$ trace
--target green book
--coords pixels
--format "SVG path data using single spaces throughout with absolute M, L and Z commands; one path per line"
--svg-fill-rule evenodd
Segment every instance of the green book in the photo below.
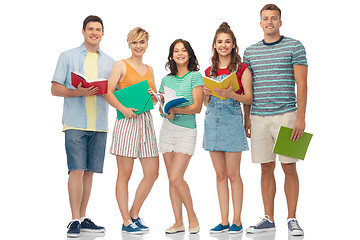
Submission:
M 293 129 L 282 126 L 281 126 L 274 148 L 273 153 L 280 154 L 278 155 L 283 155 L 299 159 L 304 160 L 309 144 L 313 135 L 313 134 L 308 133 L 304 132 L 303 136 L 297 141 L 293 141 L 290 139 Z
M 154 108 L 151 96 L 148 92 L 149 86 L 148 82 L 149 81 L 145 80 L 143 81 L 135 84 L 119 90 L 115 91 L 114 94 L 118 101 L 123 105 L 128 108 L 134 108 L 139 110 L 133 113 L 138 114 L 144 112 L 145 112 Z M 117 110 L 117 117 L 119 120 L 125 118 L 125 117 L 121 112 Z

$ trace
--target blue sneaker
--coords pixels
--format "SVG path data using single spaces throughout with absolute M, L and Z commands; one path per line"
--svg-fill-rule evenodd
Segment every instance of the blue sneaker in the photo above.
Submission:
M 233 225 L 229 228 L 228 233 L 231 234 L 235 234 L 242 233 L 243 229 L 243 227 L 241 223 L 240 226 L 235 225 L 237 224 L 231 224 Z
M 293 236 L 303 236 L 304 234 L 303 230 L 301 228 L 298 223 L 298 222 L 295 218 L 292 218 L 288 219 L 288 226 L 289 234 Z
M 135 223 L 141 230 L 146 232 L 150 230 L 149 229 L 148 227 L 144 225 L 144 222 L 142 218 L 141 220 L 139 216 L 137 219 L 135 219 L 131 218 L 134 224 Z
M 255 233 L 268 232 L 275 231 L 275 223 L 272 221 L 270 219 L 268 215 L 264 215 L 266 216 L 258 223 L 254 226 L 249 227 L 246 231 L 248 232 L 246 233 Z
M 85 218 L 81 223 L 81 232 L 91 232 L 100 233 L 105 232 L 105 228 L 101 226 L 97 226 L 96 224 L 92 222 L 90 218 Z
M 128 226 L 122 225 L 122 232 L 124 232 L 130 234 L 143 234 L 143 232 L 136 224 L 131 222 L 132 221 L 129 221 L 129 225 Z
M 215 233 L 220 233 L 228 231 L 228 230 L 230 226 L 229 224 L 225 225 L 220 224 L 215 227 L 211 229 L 210 228 L 210 233 L 217 234 Z
M 79 221 L 75 220 L 75 221 L 70 222 L 67 227 L 68 229 L 67 233 L 67 237 L 73 237 L 75 238 L 80 237 L 80 227 L 81 225 Z

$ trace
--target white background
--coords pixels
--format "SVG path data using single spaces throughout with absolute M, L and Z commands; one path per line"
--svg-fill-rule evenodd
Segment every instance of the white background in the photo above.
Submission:
M 1 130 L 0 217 L 1 239 L 66 239 L 66 224 L 71 220 L 67 191 L 67 169 L 61 121 L 63 99 L 51 96 L 50 90 L 51 82 L 59 54 L 84 42 L 81 32 L 83 19 L 91 13 L 100 16 L 104 20 L 105 32 L 100 48 L 117 60 L 129 57 L 130 53 L 126 43 L 126 35 L 134 27 L 141 26 L 150 32 L 150 42 L 144 61 L 154 68 L 157 88 L 167 73 L 164 68 L 170 44 L 177 38 L 183 38 L 190 42 L 198 58 L 202 73 L 210 65 L 211 45 L 216 29 L 223 21 L 227 21 L 236 35 L 239 44 L 241 56 L 246 47 L 262 39 L 263 34 L 259 24 L 259 11 L 268 1 L 225 1 L 147 1 L 143 0 L 125 1 L 27 1 L 10 1 L 2 8 L 1 23 L 1 115 L 0 122 Z M 282 35 L 300 40 L 306 48 L 309 67 L 308 86 L 307 131 L 314 134 L 306 159 L 298 164 L 300 183 L 300 194 L 297 216 L 307 239 L 353 239 L 358 234 L 359 205 L 359 157 L 357 149 L 359 145 L 358 110 L 359 80 L 358 9 L 354 1 L 347 0 L 339 1 L 280 1 L 272 1 L 282 9 Z M 195 210 L 200 221 L 201 231 L 197 236 L 189 236 L 187 232 L 175 239 L 230 239 L 226 234 L 216 238 L 209 235 L 208 230 L 218 224 L 220 220 L 214 173 L 209 154 L 201 148 L 205 107 L 197 117 L 198 129 L 197 149 L 185 175 L 192 193 Z M 88 215 L 97 223 L 107 228 L 106 236 L 100 239 L 131 239 L 121 235 L 121 217 L 115 198 L 115 185 L 117 170 L 115 157 L 107 153 L 105 161 L 104 174 L 95 176 L 92 194 L 88 208 Z M 151 229 L 142 239 L 166 239 L 164 229 L 174 224 L 168 191 L 168 182 L 162 157 L 160 157 L 160 175 L 140 213 Z M 255 224 L 263 214 L 260 186 L 260 166 L 251 163 L 250 152 L 245 152 L 242 159 L 241 172 L 244 184 L 244 197 L 242 221 L 245 228 Z M 284 177 L 279 163 L 276 170 L 277 190 L 275 212 L 276 236 L 264 239 L 287 239 L 287 212 L 283 186 Z M 130 201 L 142 176 L 140 164 L 137 159 L 130 183 Z M 110 107 L 108 143 L 109 149 L 116 110 Z M 156 108 L 153 112 L 157 134 L 160 129 L 161 120 Z M 251 239 L 244 234 L 231 239 Z M 184 222 L 187 227 L 186 213 L 184 210 Z M 94 239 L 90 235 L 81 239 Z

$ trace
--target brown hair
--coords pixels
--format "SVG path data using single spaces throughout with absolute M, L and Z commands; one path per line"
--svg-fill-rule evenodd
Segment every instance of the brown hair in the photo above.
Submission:
M 278 7 L 274 4 L 268 4 L 266 5 L 261 9 L 260 14 L 260 18 L 262 13 L 264 10 L 272 10 L 277 11 L 279 12 L 279 16 L 281 20 L 281 11 L 279 7 Z
M 90 22 L 98 22 L 100 23 L 102 27 L 102 31 L 104 31 L 104 28 L 102 19 L 100 17 L 93 15 L 89 15 L 88 18 L 87 16 L 83 22 L 83 29 L 85 32 L 87 24 Z
M 169 49 L 168 61 L 165 66 L 165 68 L 170 70 L 170 74 L 168 75 L 176 75 L 176 74 L 178 71 L 177 66 L 173 58 L 174 48 L 176 44 L 180 42 L 183 43 L 183 44 L 189 55 L 189 60 L 187 68 L 191 71 L 197 71 L 199 70 L 199 66 L 198 61 L 194 52 L 189 42 L 185 40 L 181 39 L 176 39 L 171 45 Z
M 237 65 L 241 63 L 241 58 L 239 54 L 238 55 L 239 47 L 238 49 L 236 38 L 233 32 L 227 22 L 223 22 L 219 27 L 216 32 L 213 40 L 212 49 L 212 56 L 211 60 L 212 64 L 211 75 L 216 77 L 218 73 L 219 55 L 214 47 L 215 44 L 217 39 L 218 34 L 223 33 L 231 34 L 230 35 L 232 40 L 234 44 L 234 48 L 232 50 L 230 63 L 228 67 L 229 71 L 231 72 L 235 70 Z

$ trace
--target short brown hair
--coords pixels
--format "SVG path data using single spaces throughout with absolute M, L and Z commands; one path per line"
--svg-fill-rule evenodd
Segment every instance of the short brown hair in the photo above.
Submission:
M 279 16 L 281 20 L 281 11 L 279 7 L 278 7 L 274 4 L 268 4 L 266 5 L 262 8 L 260 12 L 260 17 L 262 13 L 264 10 L 272 10 L 277 11 L 279 12 Z
M 104 29 L 103 22 L 101 18 L 97 16 L 93 15 L 89 15 L 88 18 L 87 16 L 83 22 L 83 29 L 85 32 L 85 29 L 88 23 L 91 22 L 98 22 L 100 23 L 102 27 L 102 32 Z

